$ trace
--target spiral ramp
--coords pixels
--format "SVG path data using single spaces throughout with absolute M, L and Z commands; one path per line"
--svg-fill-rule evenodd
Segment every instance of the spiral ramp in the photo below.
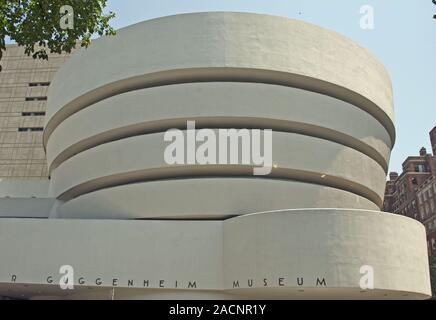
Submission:
M 115 37 L 97 39 L 87 50 L 81 50 L 70 58 L 58 73 L 50 88 L 44 139 L 50 176 L 50 196 L 57 200 L 49 220 L 30 223 L 24 220 L 0 224 L 5 239 L 12 231 L 23 235 L 19 241 L 23 249 L 31 244 L 29 234 L 40 234 L 31 254 L 47 258 L 36 260 L 34 269 L 28 270 L 1 241 L 0 250 L 10 253 L 13 264 L 7 275 L 18 269 L 26 276 L 22 283 L 44 287 L 44 294 L 32 294 L 31 298 L 60 296 L 64 298 L 109 297 L 114 291 L 118 299 L 203 298 L 349 298 L 356 299 L 381 298 L 423 299 L 430 295 L 426 245 L 424 227 L 410 219 L 379 211 L 382 204 L 390 154 L 395 142 L 393 100 L 390 79 L 383 66 L 366 50 L 341 35 L 304 22 L 259 14 L 213 12 L 171 16 L 139 23 L 120 30 Z M 169 164 L 165 161 L 165 133 L 178 129 L 186 139 L 189 135 L 188 122 L 194 122 L 198 131 L 205 129 L 219 137 L 219 130 L 272 130 L 272 168 L 268 175 L 253 175 L 254 164 L 199 163 Z M 51 268 L 71 263 L 84 281 L 74 293 L 56 290 L 36 276 Z M 362 269 L 365 265 L 374 271 L 374 286 L 369 289 L 361 289 Z

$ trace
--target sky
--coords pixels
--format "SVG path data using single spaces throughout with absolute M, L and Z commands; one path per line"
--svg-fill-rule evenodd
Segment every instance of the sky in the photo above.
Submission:
M 429 132 L 436 124 L 436 19 L 432 19 L 436 12 L 436 7 L 431 0 L 414 0 L 410 1 L 386 0 L 219 0 L 108 0 L 108 9 L 117 14 L 111 25 L 116 29 L 149 19 L 168 15 L 192 12 L 215 11 L 232 11 L 262 13 L 287 17 L 307 21 L 338 32 L 347 36 L 369 50 L 383 63 L 390 74 L 393 84 L 395 104 L 397 136 L 396 144 L 392 154 L 390 171 L 401 171 L 402 164 L 407 156 L 418 154 L 420 148 L 424 146 L 431 153 Z M 374 7 L 374 30 L 363 30 L 360 26 L 361 15 L 360 8 L 365 5 Z

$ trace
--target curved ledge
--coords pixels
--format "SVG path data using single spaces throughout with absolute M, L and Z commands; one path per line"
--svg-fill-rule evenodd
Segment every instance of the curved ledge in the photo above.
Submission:
M 362 275 L 360 271 L 363 266 L 371 266 L 376 274 L 375 288 L 387 290 L 395 287 L 397 296 L 403 295 L 403 299 L 408 296 L 406 288 L 424 295 L 429 292 L 429 288 L 425 242 L 425 230 L 419 222 L 392 214 L 363 210 L 325 209 L 304 209 L 239 216 L 227 221 L 224 237 L 225 253 L 225 268 L 230 271 L 224 280 L 227 288 L 235 289 L 240 293 L 253 293 L 262 288 L 262 281 L 257 281 L 257 285 L 246 281 L 254 274 L 268 274 L 272 264 L 258 262 L 271 261 L 271 251 L 286 252 L 280 259 L 274 261 L 274 268 L 281 264 L 289 269 L 298 270 L 304 265 L 304 271 L 301 276 L 328 264 L 335 265 L 332 276 L 341 280 L 342 285 L 337 287 L 339 292 L 345 287 L 358 289 Z M 295 265 L 296 258 L 290 253 L 294 250 L 299 250 L 314 262 Z M 322 291 L 322 286 L 318 286 L 316 279 L 311 279 L 302 285 L 312 287 L 314 291 Z M 274 242 L 274 246 L 264 246 L 263 243 L 272 243 L 277 234 L 288 234 L 287 240 Z M 416 279 L 411 279 L 412 269 L 419 273 Z M 315 256 L 312 248 L 324 248 Z M 374 294 L 371 290 L 366 290 L 365 294 L 367 298 Z M 406 254 L 399 254 L 399 251 L 408 252 L 409 257 L 405 258 Z M 241 259 L 244 263 L 235 263 L 236 259 Z M 239 286 L 235 287 L 234 282 L 239 280 Z M 322 275 L 327 281 L 328 273 Z M 421 266 L 415 269 L 414 263 Z M 305 226 L 299 230 L 297 225 Z M 344 254 L 346 259 L 340 258 Z M 306 292 L 303 296 L 310 296 Z M 328 248 L 334 248 L 331 252 Z M 273 221 L 274 216 L 277 220 Z
M 211 68 L 195 68 L 166 71 L 143 75 L 121 80 L 108 84 L 93 90 L 71 101 L 50 117 L 46 125 L 43 136 L 44 147 L 46 148 L 48 139 L 59 124 L 69 117 L 77 112 L 105 99 L 127 92 L 147 88 L 177 84 L 203 82 L 236 82 L 259 83 L 287 86 L 306 90 L 326 95 L 352 104 L 370 114 L 383 125 L 389 134 L 393 146 L 395 142 L 395 130 L 394 125 L 390 117 L 379 107 L 373 102 L 361 95 L 351 90 L 332 83 L 306 76 L 284 72 L 257 69 L 231 68 L 226 68 L 215 67 Z
M 379 164 L 367 156 L 353 149 L 337 143 L 299 134 L 277 132 L 272 131 L 272 152 L 267 161 L 256 162 L 251 158 L 232 161 L 212 161 L 208 164 L 221 164 L 223 169 L 228 164 L 238 164 L 252 166 L 262 166 L 269 163 L 274 167 L 308 171 L 338 177 L 359 183 L 374 191 L 382 198 L 384 193 L 386 174 Z M 51 187 L 54 196 L 57 197 L 74 187 L 100 178 L 131 172 L 153 169 L 173 167 L 177 170 L 191 164 L 187 159 L 176 164 L 168 163 L 164 156 L 168 149 L 169 142 L 165 142 L 163 132 L 145 135 L 137 136 L 101 145 L 83 152 L 71 158 L 53 171 Z M 238 150 L 242 150 L 245 145 L 239 143 Z M 200 166 L 203 166 L 195 161 L 191 163 Z M 186 135 L 187 131 L 179 133 Z M 251 170 L 251 177 L 255 173 Z M 216 132 L 213 128 L 209 130 Z M 266 175 L 270 171 L 265 171 Z
M 314 137 L 344 145 L 362 153 L 366 155 L 378 163 L 387 174 L 388 169 L 388 165 L 385 159 L 377 150 L 358 139 L 338 131 L 322 127 L 299 122 L 274 119 L 243 117 L 203 117 L 193 118 L 185 118 L 171 119 L 139 123 L 134 125 L 122 127 L 98 134 L 78 142 L 70 146 L 60 153 L 49 165 L 49 172 L 50 174 L 65 161 L 80 153 L 103 144 L 128 138 L 147 134 L 160 133 L 170 129 L 175 129 L 186 130 L 186 125 L 187 121 L 195 121 L 197 129 L 208 128 L 212 129 L 216 128 L 253 129 L 270 129 L 276 132 L 294 133 Z
M 58 196 L 58 200 L 65 201 L 69 201 L 83 195 L 100 190 L 124 185 L 150 181 L 169 180 L 194 178 L 223 177 L 248 177 L 255 179 L 272 179 L 289 180 L 315 184 L 343 190 L 364 197 L 381 208 L 383 201 L 377 193 L 370 189 L 358 183 L 342 178 L 323 174 L 323 173 L 291 169 L 274 168 L 269 176 L 257 176 L 253 178 L 253 166 L 233 165 L 219 166 L 221 165 L 204 165 L 202 166 L 182 166 L 163 168 L 157 168 L 128 172 L 113 175 L 99 178 L 85 182 L 69 189 Z
M 226 220 L 232 217 L 252 214 L 256 212 L 274 212 L 282 210 L 309 208 L 348 208 L 372 210 L 380 210 L 377 205 L 363 197 L 341 190 L 324 186 L 296 181 L 273 179 L 254 179 L 250 177 L 204 177 L 172 180 L 147 181 L 104 189 L 84 195 L 67 202 L 60 204 L 55 217 L 62 219 L 73 219 L 160 220 L 194 220 L 198 221 L 209 220 Z

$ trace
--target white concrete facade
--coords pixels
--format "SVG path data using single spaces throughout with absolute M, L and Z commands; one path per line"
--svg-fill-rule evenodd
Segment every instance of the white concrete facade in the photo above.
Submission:
M 425 232 L 420 224 L 409 219 L 371 211 L 370 210 L 300 210 L 248 215 L 223 221 L 141 221 L 61 220 L 53 219 L 48 221 L 12 220 L 2 223 L 0 230 L 2 237 L 0 248 L 8 264 L 0 277 L 2 284 L 10 281 L 9 275 L 17 275 L 20 284 L 11 290 L 27 292 L 53 281 L 52 288 L 47 288 L 47 293 L 68 297 L 72 292 L 60 290 L 58 286 L 59 277 L 57 266 L 65 264 L 74 265 L 76 283 L 82 283 L 86 295 L 103 298 L 110 297 L 112 287 L 126 298 L 162 298 L 166 295 L 179 298 L 195 294 L 198 298 L 223 297 L 235 299 L 244 298 L 379 298 L 402 299 L 425 298 L 428 292 L 428 275 L 423 271 L 427 267 L 425 259 L 426 247 L 421 245 Z M 359 271 L 362 265 L 372 265 L 375 272 L 375 290 L 361 290 L 358 285 L 361 275 Z M 32 248 L 34 256 L 44 256 L 44 259 L 35 259 L 29 264 L 27 255 L 17 255 L 16 247 Z M 53 241 L 62 235 L 62 241 Z M 326 285 L 318 285 L 325 280 Z
M 44 139 L 50 176 L 42 194 L 28 201 L 46 200 L 29 215 L 20 199 L 16 204 L 0 202 L 0 255 L 5 258 L 0 274 L 0 294 L 33 298 L 97 298 L 102 299 L 217 298 L 221 299 L 378 298 L 424 299 L 431 294 L 424 226 L 410 219 L 380 212 L 390 154 L 395 141 L 394 115 L 390 79 L 383 66 L 364 49 L 340 35 L 304 22 L 258 14 L 213 12 L 171 16 L 144 22 L 119 30 L 117 36 L 98 39 L 86 50 L 80 50 L 69 59 L 57 74 L 50 87 Z M 170 165 L 164 161 L 166 131 L 175 128 L 186 131 L 187 121 L 195 121 L 198 127 L 216 130 L 227 128 L 272 129 L 272 172 L 266 176 L 253 176 L 253 164 Z M 59 266 L 74 266 L 76 290 L 59 290 Z M 370 266 L 374 273 L 373 288 L 361 288 L 364 266 Z M 29 198 L 14 194 L 12 198 Z

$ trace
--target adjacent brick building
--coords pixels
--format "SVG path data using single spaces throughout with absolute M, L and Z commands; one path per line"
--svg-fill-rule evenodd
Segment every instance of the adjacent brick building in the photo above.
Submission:
M 403 171 L 400 175 L 395 172 L 390 173 L 390 178 L 386 185 L 384 205 L 383 210 L 385 211 L 407 216 L 417 220 L 423 223 L 427 229 L 429 250 L 430 255 L 436 254 L 436 127 L 434 127 L 430 133 L 430 138 L 433 154 L 429 154 L 425 148 L 420 149 L 419 156 L 412 156 L 407 158 L 403 164 Z
M 46 179 L 48 175 L 45 154 L 42 142 L 42 137 L 46 108 L 47 93 L 51 80 L 56 72 L 63 64 L 69 55 L 65 54 L 49 54 L 49 60 L 36 60 L 25 54 L 24 48 L 16 45 L 8 45 L 0 63 L 3 69 L 0 73 L 0 179 Z

